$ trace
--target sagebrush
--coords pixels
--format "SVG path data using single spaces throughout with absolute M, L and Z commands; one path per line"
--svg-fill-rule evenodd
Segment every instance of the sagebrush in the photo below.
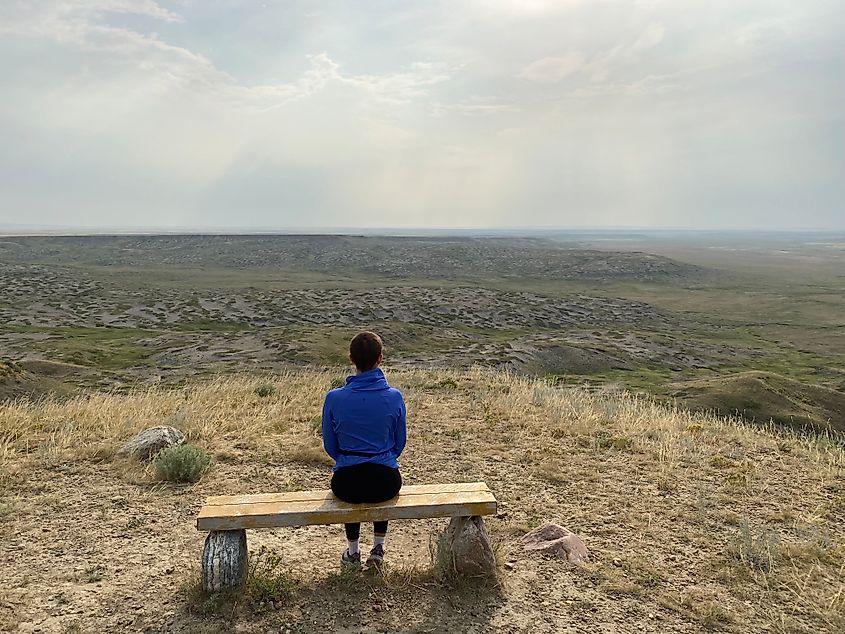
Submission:
M 211 460 L 207 453 L 194 445 L 186 444 L 164 449 L 157 454 L 153 462 L 156 479 L 176 483 L 197 483 L 210 466 Z

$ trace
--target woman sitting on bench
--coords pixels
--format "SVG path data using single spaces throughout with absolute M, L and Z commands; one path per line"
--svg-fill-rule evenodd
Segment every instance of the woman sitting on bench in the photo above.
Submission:
M 398 494 L 402 483 L 397 461 L 406 444 L 406 411 L 402 394 L 396 389 L 389 386 L 379 365 L 383 362 L 383 343 L 379 336 L 371 332 L 361 332 L 352 339 L 349 351 L 350 361 L 356 366 L 357 374 L 347 377 L 345 386 L 330 391 L 325 398 L 322 417 L 323 444 L 326 451 L 335 461 L 330 487 L 337 498 L 350 503 L 376 503 L 390 500 Z M 343 564 L 360 565 L 361 558 L 359 547 L 360 523 L 346 523 L 345 529 L 348 546 L 341 558 Z M 374 545 L 366 561 L 368 566 L 380 566 L 384 557 L 384 544 L 388 526 L 388 521 L 374 522 Z

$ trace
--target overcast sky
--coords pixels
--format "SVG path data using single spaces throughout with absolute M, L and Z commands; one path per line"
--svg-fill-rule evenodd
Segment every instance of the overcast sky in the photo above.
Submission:
M 103 226 L 371 227 L 644 226 L 684 227 L 845 228 L 845 3 L 841 0 L 361 0 L 337 2 L 309 0 L 0 0 L 0 224 Z

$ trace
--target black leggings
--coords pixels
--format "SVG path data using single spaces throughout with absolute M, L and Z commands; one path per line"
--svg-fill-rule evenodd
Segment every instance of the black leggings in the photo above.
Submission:
M 398 469 L 379 464 L 366 462 L 348 467 L 344 467 L 334 472 L 331 481 L 331 489 L 337 498 L 349 503 L 375 503 L 387 501 L 393 498 L 398 494 L 402 484 L 402 479 Z M 347 540 L 357 540 L 360 535 L 360 523 L 346 523 L 345 528 Z M 374 522 L 374 533 L 383 535 L 387 533 L 388 521 Z

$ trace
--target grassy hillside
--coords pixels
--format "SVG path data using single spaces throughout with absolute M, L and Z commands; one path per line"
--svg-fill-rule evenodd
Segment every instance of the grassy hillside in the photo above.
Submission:
M 68 380 L 75 381 L 91 377 L 94 373 L 90 369 L 69 364 L 41 361 L 30 361 L 19 363 L 0 360 L 0 403 L 10 400 L 25 398 L 32 400 L 36 400 L 43 397 L 56 397 L 70 394 L 75 388 Z
M 489 370 L 391 371 L 388 378 L 407 395 L 410 441 L 401 462 L 406 483 L 486 480 L 501 502 L 499 515 L 486 521 L 504 560 L 499 586 L 451 585 L 432 573 L 428 542 L 446 523 L 438 520 L 393 522 L 387 544 L 389 567 L 383 577 L 339 575 L 338 558 L 344 543 L 340 526 L 252 531 L 249 544 L 277 573 L 285 596 L 277 601 L 243 601 L 221 614 L 195 590 L 203 538 L 193 527 L 193 518 L 206 495 L 327 487 L 330 469 L 317 434 L 322 395 L 342 372 L 297 371 L 262 379 L 234 376 L 195 383 L 183 389 L 153 389 L 120 395 L 95 394 L 33 404 L 18 402 L 0 408 L 0 565 L 4 572 L 0 600 L 0 630 L 40 628 L 46 632 L 149 631 L 207 632 L 330 631 L 342 628 L 416 632 L 496 630 L 514 632 L 601 631 L 688 632 L 706 629 L 745 632 L 842 632 L 845 621 L 845 450 L 830 441 L 773 434 L 708 415 L 675 410 L 626 396 L 602 396 Z M 212 468 L 197 485 L 179 487 L 154 482 L 152 473 L 115 455 L 123 440 L 143 427 L 173 423 L 215 458 Z M 592 552 L 592 562 L 579 567 L 521 552 L 517 538 L 543 521 L 555 521 L 579 533 Z M 269 380 L 276 389 L 262 398 L 255 389 Z M 361 532 L 365 546 L 372 535 L 367 527 Z
M 672 396 L 691 409 L 712 411 L 719 414 L 740 416 L 747 420 L 765 424 L 769 422 L 798 429 L 808 429 L 820 432 L 845 432 L 845 393 L 819 386 L 809 385 L 777 374 L 765 372 L 747 372 L 734 375 L 701 380 L 670 386 Z

